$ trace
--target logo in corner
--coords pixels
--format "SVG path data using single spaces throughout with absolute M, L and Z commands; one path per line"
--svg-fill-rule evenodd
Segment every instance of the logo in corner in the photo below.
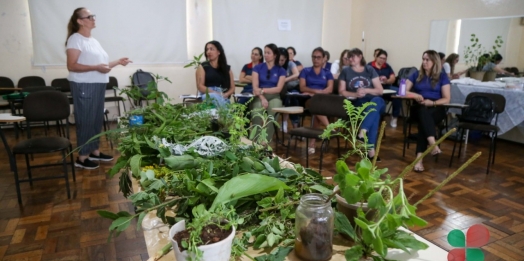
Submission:
M 460 230 L 455 229 L 450 232 L 447 237 L 447 240 L 450 245 L 455 248 L 448 252 L 447 261 L 484 261 L 484 254 L 480 248 L 488 243 L 490 235 L 489 234 L 489 230 L 484 226 L 480 224 L 477 224 L 472 226 L 467 230 L 466 235 Z

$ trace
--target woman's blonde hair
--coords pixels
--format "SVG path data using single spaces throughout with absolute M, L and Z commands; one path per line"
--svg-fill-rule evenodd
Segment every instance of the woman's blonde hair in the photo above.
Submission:
M 455 53 L 451 53 L 445 60 L 445 62 L 447 62 L 450 66 L 450 74 L 453 75 L 454 73 L 455 62 L 454 62 L 458 57 L 459 59 L 459 55 Z
M 80 12 L 84 9 L 86 9 L 84 7 L 80 7 L 75 9 L 69 21 L 67 28 L 68 33 L 67 34 L 65 45 L 67 46 L 67 41 L 71 35 L 79 31 L 80 27 L 80 25 L 77 20 L 80 18 Z
M 415 82 L 420 82 L 426 75 L 430 79 L 431 79 L 431 86 L 434 87 L 439 82 L 440 76 L 442 70 L 442 66 L 439 54 L 436 51 L 432 50 L 428 50 L 423 53 L 424 54 L 422 55 L 427 54 L 428 58 L 433 62 L 433 66 L 432 67 L 429 71 L 429 75 L 427 75 L 425 69 L 423 68 L 423 64 L 421 64 L 418 77 Z

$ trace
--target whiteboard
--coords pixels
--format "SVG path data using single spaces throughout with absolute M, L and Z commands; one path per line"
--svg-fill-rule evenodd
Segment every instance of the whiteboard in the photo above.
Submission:
M 98 40 L 109 56 L 110 61 L 123 57 L 128 57 L 136 64 L 150 64 L 183 63 L 187 62 L 186 9 L 186 0 L 156 0 L 152 1 L 134 0 L 113 0 L 109 1 L 95 0 L 85 1 L 43 0 L 29 0 L 29 4 L 33 41 L 34 56 L 33 61 L 34 66 L 61 65 L 66 65 L 65 43 L 67 34 L 67 25 L 74 10 L 79 7 L 85 7 L 96 15 L 96 27 L 92 31 L 92 37 Z
M 324 0 L 303 0 L 299 1 L 287 0 L 213 0 L 212 6 L 213 37 L 223 45 L 228 61 L 235 78 L 238 78 L 243 65 L 251 62 L 250 58 L 251 50 L 257 46 L 263 49 L 265 45 L 272 43 L 285 48 L 292 46 L 298 51 L 295 59 L 300 61 L 306 67 L 311 65 L 311 53 L 314 48 L 321 46 Z M 281 30 L 279 30 L 279 19 L 281 22 Z
M 461 57 L 464 55 L 465 46 L 471 45 L 471 34 L 475 34 L 479 39 L 479 43 L 483 46 L 487 53 L 489 51 L 493 51 L 492 47 L 497 36 L 501 36 L 504 43 L 498 51 L 503 57 L 506 53 L 506 43 L 509 31 L 511 19 L 505 18 L 484 18 L 482 19 L 463 19 L 461 23 L 458 53 Z

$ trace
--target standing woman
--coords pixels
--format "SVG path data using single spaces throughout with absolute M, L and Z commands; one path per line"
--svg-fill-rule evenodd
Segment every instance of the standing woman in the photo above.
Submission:
M 303 69 L 304 68 L 302 64 L 297 60 L 295 60 L 296 52 L 295 48 L 291 46 L 287 48 L 287 49 L 289 60 L 295 63 L 299 72 L 301 72 Z
M 264 60 L 262 53 L 262 49 L 258 47 L 256 47 L 252 50 L 251 55 L 251 63 L 245 64 L 242 69 L 239 77 L 239 81 L 242 83 L 246 83 L 247 84 L 240 93 L 248 93 L 253 94 L 252 79 L 252 72 L 254 67 L 260 63 L 262 63 Z M 245 104 L 251 98 L 247 98 L 243 97 L 238 99 L 238 103 Z
M 340 56 L 340 59 L 335 61 L 332 65 L 330 70 L 334 78 L 334 79 L 338 79 L 338 77 L 340 73 L 345 67 L 349 67 L 349 55 L 348 55 L 350 50 L 348 49 L 344 49 L 346 50 L 343 50 Z M 337 88 L 338 88 L 338 86 L 334 86 Z
M 92 161 L 112 161 L 113 157 L 100 152 L 98 138 L 88 144 L 87 141 L 101 132 L 102 128 L 104 111 L 105 89 L 109 79 L 108 74 L 112 68 L 118 65 L 126 65 L 131 61 L 127 58 L 121 58 L 109 63 L 108 56 L 97 40 L 91 37 L 91 30 L 96 27 L 95 15 L 91 13 L 88 9 L 82 7 L 74 10 L 72 15 L 68 24 L 68 34 L 66 44 L 67 64 L 67 68 L 69 72 L 68 79 L 70 82 L 71 92 L 73 97 L 74 115 L 76 122 L 77 145 L 80 147 L 79 154 L 74 166 L 87 169 L 97 169 L 99 165 Z
M 383 88 L 380 82 L 377 72 L 370 66 L 366 64 L 362 51 L 358 47 L 350 50 L 349 54 L 350 60 L 350 67 L 343 69 L 339 77 L 339 94 L 348 97 L 354 97 L 353 104 L 358 107 L 367 102 L 372 102 L 376 104 L 367 107 L 366 111 L 368 111 L 367 117 L 363 120 L 358 137 L 362 141 L 367 135 L 367 144 L 370 146 L 367 155 L 371 160 L 375 155 L 375 151 L 374 147 L 377 140 L 381 113 L 382 114 L 385 108 L 385 103 L 381 96 L 383 92 Z M 377 157 L 377 162 L 381 159 Z
M 210 98 L 215 105 L 215 106 L 220 107 L 230 102 L 229 99 L 230 95 L 234 93 L 235 89 L 233 74 L 228 64 L 224 50 L 221 44 L 217 41 L 209 41 L 205 46 L 205 53 L 206 61 L 200 64 L 197 69 L 196 74 L 197 89 L 203 100 L 207 99 L 206 91 L 208 93 Z
M 323 57 L 324 51 L 322 47 L 318 47 L 313 50 L 312 55 L 312 60 L 313 66 L 305 68 L 300 74 L 300 91 L 309 95 L 312 96 L 316 94 L 331 94 L 333 91 L 333 83 L 334 81 L 333 76 L 329 70 L 322 68 L 323 64 Z M 326 116 L 315 115 L 315 120 L 313 120 L 314 127 L 317 128 L 321 125 L 326 126 L 330 124 Z M 316 139 L 311 139 L 308 146 L 308 154 L 315 154 L 315 147 Z
M 264 58 L 266 62 L 259 64 L 253 68 L 252 78 L 253 92 L 256 96 L 252 104 L 252 109 L 263 108 L 266 110 L 268 115 L 274 116 L 275 112 L 271 108 L 282 107 L 282 101 L 280 98 L 280 93 L 284 85 L 286 76 L 286 71 L 281 67 L 278 64 L 280 57 L 279 51 L 276 45 L 271 43 L 264 47 Z M 274 126 L 267 126 L 266 132 L 268 141 L 271 141 L 274 133 Z M 253 124 L 256 125 L 261 126 L 263 122 L 260 118 L 255 115 L 252 119 Z
M 450 102 L 450 82 L 446 73 L 442 70 L 441 61 L 438 53 L 432 50 L 428 50 L 423 53 L 420 70 L 412 74 L 406 82 L 406 86 L 407 94 L 412 95 L 417 103 L 412 107 L 411 116 L 418 120 L 419 130 L 416 152 L 417 158 L 421 156 L 423 152 L 427 149 L 428 144 L 431 145 L 435 144 L 436 126 L 447 116 L 443 106 L 439 106 Z M 414 169 L 417 173 L 424 171 L 422 159 L 415 165 Z M 431 153 L 434 156 L 442 152 L 439 147 L 435 147 Z

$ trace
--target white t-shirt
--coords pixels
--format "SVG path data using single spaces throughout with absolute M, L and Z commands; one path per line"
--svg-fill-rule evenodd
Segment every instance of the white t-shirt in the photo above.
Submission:
M 332 63 L 330 71 L 333 75 L 337 74 L 340 66 L 340 62 L 341 61 L 337 60 L 333 63 Z
M 446 63 L 443 64 L 443 68 L 446 73 L 446 74 L 450 74 L 451 73 L 451 69 L 450 64 L 446 62 Z
M 109 64 L 108 55 L 97 40 L 92 37 L 87 38 L 78 33 L 75 33 L 68 38 L 66 49 L 76 49 L 81 51 L 77 63 L 87 65 Z M 81 72 L 73 72 L 69 71 L 68 80 L 80 83 L 105 83 L 109 82 L 109 78 L 108 74 L 101 73 L 97 71 Z

